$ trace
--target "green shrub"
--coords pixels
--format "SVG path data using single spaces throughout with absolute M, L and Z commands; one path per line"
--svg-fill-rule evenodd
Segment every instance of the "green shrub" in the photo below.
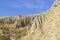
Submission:
M 6 40 L 6 37 L 5 37 L 0 34 L 0 40 Z
M 9 36 L 2 36 L 0 33 L 0 40 L 11 40 Z

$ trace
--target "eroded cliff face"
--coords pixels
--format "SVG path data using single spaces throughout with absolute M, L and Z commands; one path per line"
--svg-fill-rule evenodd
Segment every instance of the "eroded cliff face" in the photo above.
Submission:
M 51 8 L 45 12 L 38 14 L 26 16 L 20 16 L 19 14 L 19 16 L 5 17 L 2 18 L 1 16 L 0 21 L 0 33 L 4 40 L 56 40 L 60 40 L 60 0 L 56 0 Z M 0 39 L 2 39 L 1 36 Z M 4 38 L 5 36 L 5 39 Z

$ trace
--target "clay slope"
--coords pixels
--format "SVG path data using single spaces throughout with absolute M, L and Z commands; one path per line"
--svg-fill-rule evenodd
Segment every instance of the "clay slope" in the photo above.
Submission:
M 22 15 L 17 16 L 5 17 L 0 17 L 0 39 L 3 40 L 60 40 L 60 0 L 56 0 L 51 8 L 45 12 L 33 15 L 25 16 L 20 16 Z

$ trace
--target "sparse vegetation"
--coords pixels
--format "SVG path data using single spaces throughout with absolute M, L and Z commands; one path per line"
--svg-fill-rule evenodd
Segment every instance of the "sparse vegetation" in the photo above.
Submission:
M 1 30 L 4 30 L 9 31 L 9 28 L 5 27 L 0 27 Z
M 0 33 L 0 40 L 8 40 L 8 38 L 4 36 L 3 37 Z

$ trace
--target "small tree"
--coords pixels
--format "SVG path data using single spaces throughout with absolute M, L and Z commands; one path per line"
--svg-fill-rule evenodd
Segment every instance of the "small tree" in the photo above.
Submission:
M 21 17 L 21 14 L 17 15 L 20 17 Z

